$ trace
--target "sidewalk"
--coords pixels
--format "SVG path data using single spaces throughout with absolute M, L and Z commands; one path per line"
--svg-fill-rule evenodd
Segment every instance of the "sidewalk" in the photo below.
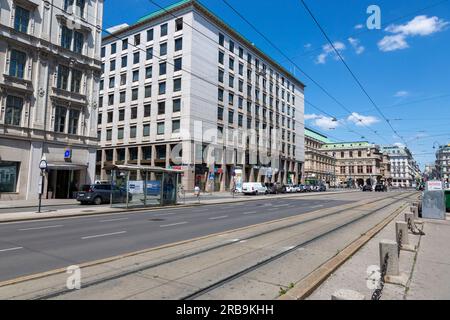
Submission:
M 38 207 L 38 200 L 2 200 L 4 201 L 0 201 L 0 209 L 17 208 L 25 208 Z M 74 199 L 42 199 L 42 206 L 48 207 L 51 206 L 74 205 L 78 204 L 78 202 Z
M 406 286 L 397 285 L 386 283 L 380 300 L 436 300 L 441 299 L 450 300 L 450 245 L 450 215 L 447 215 L 447 221 L 424 220 L 423 229 L 425 236 L 417 236 L 409 233 L 410 244 L 417 246 L 416 252 L 401 251 L 399 262 L 400 273 L 405 274 L 408 280 Z M 368 271 L 369 266 L 379 266 L 379 241 L 384 240 L 395 240 L 395 221 L 404 221 L 404 212 L 410 212 L 408 208 L 391 222 L 352 257 L 338 269 L 306 299 L 311 300 L 330 300 L 332 295 L 340 289 L 346 289 L 356 291 L 363 295 L 369 301 L 374 290 L 367 287 Z
M 272 199 L 294 198 L 298 198 L 310 196 L 329 195 L 341 193 L 359 192 L 357 191 L 336 191 L 338 192 L 315 193 L 303 193 L 278 195 L 250 196 L 237 195 L 234 197 L 229 193 L 224 193 L 209 195 L 203 193 L 200 197 L 200 203 L 196 197 L 186 194 L 186 201 L 181 201 L 179 205 L 175 206 L 139 208 L 134 209 L 114 208 L 103 206 L 80 206 L 76 208 L 66 209 L 53 209 L 49 212 L 35 213 L 37 212 L 24 212 L 4 213 L 0 214 L 0 223 L 5 222 L 12 222 L 28 220 L 32 220 L 56 218 L 82 216 L 102 214 L 109 214 L 139 211 L 149 211 L 165 209 L 176 209 L 195 206 L 234 203 Z M 21 207 L 20 201 L 16 201 L 15 208 Z M 72 202 L 69 204 L 77 204 Z

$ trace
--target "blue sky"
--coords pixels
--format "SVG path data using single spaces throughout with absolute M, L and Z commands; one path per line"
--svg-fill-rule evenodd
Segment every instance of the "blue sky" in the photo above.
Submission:
M 436 0 L 383 0 L 379 1 L 351 0 L 306 0 L 307 4 L 369 94 L 408 145 L 421 165 L 434 161 L 433 143 L 445 144 L 450 143 L 450 1 Z M 305 99 L 340 121 L 332 122 L 325 114 L 305 104 L 306 124 L 338 141 L 359 140 L 363 137 L 370 142 L 381 144 L 402 143 L 363 93 L 349 73 L 335 55 L 299 0 L 270 1 L 266 0 L 226 0 L 273 42 L 304 71 L 320 84 L 355 115 L 350 114 L 330 98 L 272 47 L 221 0 L 201 0 L 200 2 L 288 69 L 294 71 L 297 77 L 306 84 Z M 149 0 L 129 0 L 125 1 L 109 0 L 105 2 L 104 21 L 105 28 L 126 22 L 131 24 L 144 15 L 159 9 Z M 368 5 L 377 4 L 381 10 L 382 30 L 368 30 L 366 25 Z M 152 0 L 162 6 L 173 4 L 176 0 Z

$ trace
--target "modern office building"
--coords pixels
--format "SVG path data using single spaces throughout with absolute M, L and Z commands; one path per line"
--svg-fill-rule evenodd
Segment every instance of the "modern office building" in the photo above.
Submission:
M 322 183 L 332 187 L 336 186 L 336 159 L 333 153 L 324 151 L 322 148 L 325 144 L 333 143 L 328 138 L 328 137 L 320 133 L 309 128 L 305 128 L 305 154 L 304 177 L 304 182 L 307 184 L 316 185 Z
M 156 166 L 183 171 L 182 183 L 186 190 L 191 190 L 197 185 L 208 191 L 226 190 L 235 183 L 250 182 L 267 182 L 296 183 L 300 182 L 304 155 L 304 85 L 285 69 L 215 15 L 196 1 L 184 0 L 165 9 L 145 16 L 132 25 L 124 24 L 109 30 L 113 33 L 102 38 L 102 73 L 98 125 L 98 135 L 101 141 L 101 148 L 98 152 L 96 174 L 98 179 L 107 180 L 110 173 L 104 168 L 112 164 Z M 142 174 L 138 170 L 131 174 L 130 180 L 142 179 Z
M 448 184 L 450 181 L 450 144 L 448 145 L 440 146 L 437 152 L 436 153 L 436 165 L 435 167 L 438 179 L 442 180 Z
M 395 187 L 407 188 L 416 186 L 416 179 L 421 176 L 420 170 L 409 149 L 405 147 L 399 146 L 383 146 L 382 151 L 388 154 L 390 159 L 391 166 L 392 184 Z
M 95 156 L 97 145 L 97 113 L 98 89 L 101 71 L 100 51 L 103 5 L 103 0 L 55 0 L 51 1 L 31 0 L 1 0 L 0 5 L 0 195 L 0 200 L 29 199 L 38 199 L 40 177 L 39 162 L 45 155 L 48 165 L 44 187 L 44 197 L 53 198 L 70 198 L 75 190 L 82 184 L 93 181 L 95 173 Z
M 360 187 L 364 185 L 374 185 L 378 183 L 388 184 L 389 174 L 389 167 L 383 166 L 384 156 L 378 145 L 372 144 L 366 141 L 358 141 L 354 142 L 330 143 L 324 145 L 322 149 L 327 152 L 329 156 L 334 156 L 336 159 L 336 169 L 337 185 L 341 186 L 356 187 Z

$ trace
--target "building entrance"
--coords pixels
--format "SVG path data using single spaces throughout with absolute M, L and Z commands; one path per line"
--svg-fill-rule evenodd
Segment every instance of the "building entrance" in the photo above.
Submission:
M 49 170 L 48 178 L 47 199 L 72 199 L 76 197 L 76 193 L 79 189 L 81 187 L 80 182 L 80 170 Z

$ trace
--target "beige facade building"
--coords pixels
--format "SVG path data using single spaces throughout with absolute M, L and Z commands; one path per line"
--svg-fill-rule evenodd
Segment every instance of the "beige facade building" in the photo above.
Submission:
M 386 154 L 381 153 L 380 146 L 363 141 L 359 142 L 354 142 L 332 143 L 326 144 L 321 148 L 331 156 L 334 155 L 336 158 L 336 170 L 337 184 L 340 186 L 356 187 L 366 185 L 374 185 L 377 183 L 383 183 L 387 184 L 390 177 L 390 170 Z
M 49 165 L 44 186 L 44 197 L 53 198 L 70 198 L 81 184 L 93 182 L 95 171 L 95 155 L 98 141 L 97 136 L 98 88 L 101 69 L 100 52 L 103 0 L 55 0 L 51 1 L 31 0 L 1 0 L 0 6 L 0 199 L 38 199 L 40 177 L 39 162 L 44 155 Z
M 333 143 L 325 136 L 311 129 L 305 127 L 305 156 L 304 177 L 303 182 L 307 184 L 315 185 L 319 183 L 324 183 L 332 187 L 336 186 L 336 159 L 333 152 L 329 152 L 322 149 L 325 144 Z

